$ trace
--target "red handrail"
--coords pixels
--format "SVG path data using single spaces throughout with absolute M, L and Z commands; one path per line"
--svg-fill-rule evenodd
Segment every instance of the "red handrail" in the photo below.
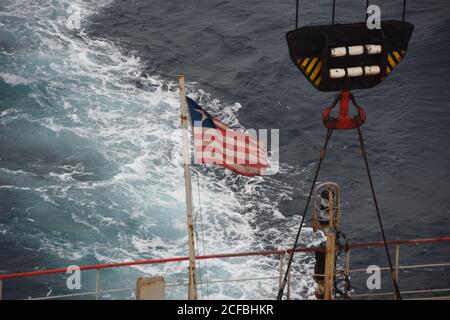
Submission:
M 450 237 L 437 237 L 433 238 L 418 239 L 402 240 L 390 240 L 386 242 L 391 245 L 408 244 L 422 244 L 429 243 L 446 242 L 450 241 Z M 357 243 L 349 244 L 349 248 L 356 248 L 367 247 L 382 246 L 385 244 L 382 242 L 368 242 L 366 243 Z
M 189 257 L 173 257 L 170 258 L 134 261 L 116 263 L 102 264 L 83 266 L 79 266 L 80 270 L 85 270 L 102 269 L 138 265 L 143 265 L 164 263 L 190 260 Z M 195 256 L 197 260 L 224 258 L 234 257 L 253 256 L 279 255 L 285 253 L 292 253 L 291 249 L 283 250 L 259 251 L 236 253 L 228 253 L 211 255 Z M 8 279 L 50 274 L 63 273 L 67 273 L 67 268 L 59 268 L 57 269 L 50 269 L 27 272 L 4 274 L 0 276 L 0 281 Z M 392 240 L 386 242 L 391 245 L 410 244 L 417 244 L 443 242 L 450 242 L 450 237 L 440 237 L 436 238 L 419 239 L 401 240 Z M 383 246 L 384 242 L 368 242 L 366 243 L 359 243 L 349 244 L 349 249 L 355 248 Z M 312 247 L 308 248 L 299 248 L 294 251 L 296 252 L 310 252 L 323 251 L 324 249 L 320 247 Z

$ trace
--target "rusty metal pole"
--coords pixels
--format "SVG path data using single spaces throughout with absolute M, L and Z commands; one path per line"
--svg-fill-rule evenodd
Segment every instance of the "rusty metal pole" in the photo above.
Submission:
M 325 267 L 324 290 L 324 300 L 332 300 L 333 298 L 334 281 L 335 271 L 335 263 L 336 231 L 337 227 L 334 222 L 334 219 L 337 218 L 337 214 L 335 217 L 335 209 L 338 210 L 339 206 L 334 207 L 334 199 L 333 194 L 329 191 L 329 197 L 328 201 L 329 209 L 329 226 L 326 232 L 326 244 Z M 335 197 L 338 197 L 337 193 Z M 339 200 L 339 198 L 336 199 Z
M 326 247 L 325 268 L 324 291 L 324 300 L 332 300 L 333 298 L 334 279 L 335 267 L 335 254 L 336 236 L 336 232 L 328 232 L 327 235 Z
M 189 270 L 188 293 L 188 300 L 197 300 L 197 290 L 195 264 L 195 243 L 193 217 L 192 193 L 190 169 L 190 154 L 188 136 L 188 114 L 186 98 L 185 83 L 184 75 L 180 75 L 178 78 L 179 82 L 180 96 L 181 124 L 182 129 L 183 147 L 184 171 L 186 200 L 187 218 L 188 239 L 189 251 Z

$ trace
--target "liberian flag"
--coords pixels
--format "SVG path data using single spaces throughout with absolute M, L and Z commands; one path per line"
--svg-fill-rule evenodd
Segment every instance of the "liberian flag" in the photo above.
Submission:
M 193 100 L 187 97 L 187 102 L 193 127 L 195 158 L 196 163 L 208 163 L 220 165 L 237 173 L 242 175 L 251 176 L 262 175 L 268 167 L 268 161 L 266 152 L 263 147 L 262 143 L 247 133 L 231 129 L 216 118 L 210 115 Z

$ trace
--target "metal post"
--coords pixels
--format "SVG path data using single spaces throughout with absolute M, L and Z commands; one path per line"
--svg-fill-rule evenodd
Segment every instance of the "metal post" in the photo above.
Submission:
M 2 286 L 3 282 L 4 281 L 0 280 L 0 300 L 2 300 Z
M 336 233 L 334 232 L 328 232 L 327 235 L 326 247 L 325 268 L 324 291 L 324 300 L 332 300 L 333 296 L 334 279 L 335 259 L 335 255 Z
M 398 283 L 399 266 L 400 254 L 400 245 L 396 245 L 395 258 L 395 278 Z
M 291 270 L 293 269 L 289 268 L 288 272 L 288 276 L 287 291 L 287 300 L 290 300 L 290 296 L 291 280 L 291 275 L 292 271 Z
M 100 269 L 96 269 L 96 296 L 95 294 L 96 300 L 99 300 L 100 296 Z
M 345 285 L 347 289 L 349 285 L 350 271 L 350 250 L 348 247 L 346 252 L 345 259 L 345 274 L 346 276 Z
M 346 252 L 345 263 L 345 273 L 348 277 L 349 276 L 350 266 L 350 250 L 349 248 Z
M 283 274 L 283 266 L 285 253 L 281 253 L 283 254 L 280 254 L 279 269 L 279 290 L 281 289 Z
M 197 300 L 197 287 L 196 283 L 195 260 L 194 224 L 193 223 L 192 191 L 190 169 L 190 154 L 188 138 L 188 114 L 186 98 L 185 83 L 184 75 L 179 75 L 178 80 L 179 80 L 180 98 L 181 122 L 183 145 L 184 171 L 187 214 L 188 243 L 189 247 L 189 269 L 188 300 Z
M 394 270 L 395 270 L 394 274 L 394 278 L 397 283 L 398 283 L 398 269 L 400 262 L 400 245 L 397 244 L 395 247 L 395 265 Z M 398 298 L 397 297 L 397 295 L 394 295 L 394 299 Z

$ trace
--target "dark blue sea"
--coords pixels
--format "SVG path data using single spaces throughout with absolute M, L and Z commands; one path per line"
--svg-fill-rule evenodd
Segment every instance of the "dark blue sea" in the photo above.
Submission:
M 285 248 L 292 246 L 326 132 L 321 121 L 321 111 L 332 103 L 335 94 L 317 92 L 291 62 L 284 34 L 294 27 L 295 1 L 229 0 L 99 0 L 0 0 L 0 274 L 44 269 L 187 255 L 187 238 L 177 84 L 177 74 L 185 73 L 189 95 L 222 121 L 235 128 L 280 129 L 280 171 L 277 175 L 251 178 L 239 176 L 218 166 L 192 167 L 192 180 L 199 255 Z M 450 236 L 450 109 L 450 2 L 446 0 L 408 0 L 407 20 L 416 25 L 406 57 L 385 82 L 371 90 L 355 90 L 354 95 L 367 112 L 367 123 L 362 127 L 387 239 L 407 239 Z M 351 242 L 382 240 L 355 131 L 335 132 L 318 180 L 338 182 L 342 190 L 342 230 Z M 277 257 L 201 261 L 198 266 L 201 281 L 274 276 L 272 280 L 202 285 L 198 294 L 205 299 L 275 299 L 278 282 Z M 138 275 L 164 275 L 168 284 L 186 283 L 186 262 L 174 264 L 105 270 L 101 274 L 102 290 L 134 286 Z M 3 281 L 3 298 L 12 299 L 74 293 L 66 288 L 66 274 Z M 402 290 L 450 287 L 450 267 L 400 271 L 399 285 Z M 437 263 L 450 261 L 450 244 L 401 246 L 400 263 Z M 305 272 L 314 264 L 311 256 L 299 255 L 295 261 L 292 298 L 313 298 L 315 283 Z M 331 23 L 331 0 L 300 1 L 300 26 Z M 337 0 L 336 23 L 355 22 L 365 19 L 365 0 Z M 352 268 L 387 265 L 384 251 L 380 248 L 352 252 Z M 381 7 L 382 19 L 401 19 L 402 1 L 370 1 Z M 95 271 L 82 273 L 82 292 L 94 289 Z M 307 221 L 300 245 L 319 244 Z M 167 288 L 168 298 L 186 298 L 186 286 Z M 365 274 L 352 278 L 354 292 L 366 292 Z M 133 291 L 101 295 L 106 299 L 134 298 Z M 382 291 L 393 291 L 387 271 L 382 277 Z

